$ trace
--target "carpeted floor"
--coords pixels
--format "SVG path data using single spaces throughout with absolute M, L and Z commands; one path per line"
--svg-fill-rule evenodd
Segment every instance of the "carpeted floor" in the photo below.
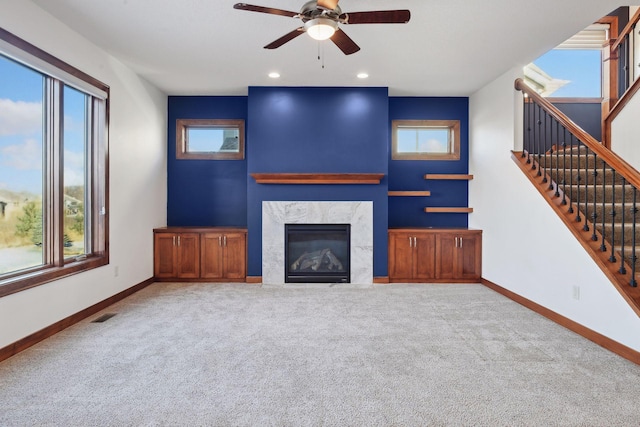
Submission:
M 158 283 L 0 364 L 0 426 L 156 426 L 161 425 L 218 426 L 640 426 L 640 368 L 480 285 L 381 285 L 366 289 L 267 289 L 247 284 L 162 284 Z M 105 313 L 117 314 L 103 323 L 90 322 Z

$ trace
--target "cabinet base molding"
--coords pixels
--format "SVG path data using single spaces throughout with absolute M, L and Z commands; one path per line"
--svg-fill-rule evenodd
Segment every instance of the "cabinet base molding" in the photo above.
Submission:
M 389 277 L 387 276 L 381 276 L 377 277 L 374 277 L 373 280 L 373 284 L 389 284 L 390 282 Z
M 402 283 L 413 284 L 420 284 L 424 285 L 435 284 L 476 284 L 481 281 L 478 279 L 430 279 L 426 280 L 412 279 L 395 279 L 388 282 L 390 284 L 398 284 Z
M 253 284 L 261 284 L 262 282 L 262 276 L 247 276 L 246 279 L 246 283 Z
M 158 278 L 154 277 L 153 281 L 156 282 L 190 283 L 247 283 L 244 278 L 240 279 L 231 279 L 227 278 L 215 279 L 193 278 Z

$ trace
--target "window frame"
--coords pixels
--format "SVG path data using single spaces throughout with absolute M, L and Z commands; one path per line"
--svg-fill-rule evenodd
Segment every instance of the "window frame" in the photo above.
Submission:
M 245 156 L 245 123 L 243 119 L 176 119 L 176 158 L 182 160 L 243 160 Z M 188 152 L 188 140 L 187 136 L 189 128 L 221 128 L 238 129 L 238 152 Z
M 392 160 L 444 160 L 451 161 L 460 160 L 460 142 L 461 138 L 460 131 L 460 120 L 392 120 Z M 442 129 L 447 128 L 449 132 L 449 152 L 445 153 L 422 153 L 418 152 L 404 153 L 398 153 L 397 149 L 398 147 L 397 132 L 399 128 L 427 128 Z
M 0 275 L 0 298 L 5 296 L 48 283 L 55 280 L 109 264 L 109 164 L 108 154 L 109 140 L 109 117 L 110 87 L 89 75 L 0 27 L 0 54 L 42 74 L 45 82 L 45 100 L 46 107 L 45 135 L 43 141 L 46 166 L 43 170 L 46 184 L 43 195 L 43 213 L 45 234 L 43 238 L 44 264 Z M 91 218 L 86 221 L 91 225 L 90 234 L 90 252 L 79 256 L 64 258 L 64 196 L 62 131 L 64 127 L 63 100 L 63 90 L 65 85 L 75 88 L 90 96 L 90 115 L 87 119 L 91 125 L 89 131 L 91 149 L 89 170 L 85 190 L 89 194 L 90 208 Z

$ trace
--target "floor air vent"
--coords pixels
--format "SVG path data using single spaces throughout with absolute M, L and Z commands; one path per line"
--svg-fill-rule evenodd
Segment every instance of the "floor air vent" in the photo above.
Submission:
M 108 320 L 116 315 L 116 313 L 107 313 L 97 318 L 90 323 L 102 323 Z

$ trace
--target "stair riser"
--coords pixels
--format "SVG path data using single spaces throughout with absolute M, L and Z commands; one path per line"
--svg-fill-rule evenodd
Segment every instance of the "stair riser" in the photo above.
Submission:
M 633 244 L 633 233 L 630 225 L 625 228 L 624 239 L 625 245 L 629 245 Z M 622 232 L 621 228 L 618 226 L 616 226 L 613 236 L 615 238 L 614 243 L 617 245 L 621 244 Z M 610 242 L 612 241 L 611 226 L 607 225 L 604 229 L 604 235 L 605 241 Z M 640 226 L 637 226 L 635 243 L 640 245 Z M 602 235 L 602 226 L 597 224 L 596 228 Z
M 621 222 L 622 214 L 622 204 L 611 205 L 606 203 L 603 209 L 602 204 L 596 204 L 595 211 L 597 215 L 596 220 L 597 223 L 601 223 L 603 220 L 603 215 L 605 223 L 611 223 L 613 217 L 616 222 Z M 633 215 L 630 208 L 630 205 L 626 205 L 625 220 L 626 221 L 630 220 Z M 589 207 L 589 218 L 592 220 L 593 206 L 592 203 Z M 635 215 L 637 219 L 640 223 L 640 212 Z M 581 205 L 581 211 L 585 210 L 584 209 L 582 203 Z M 614 216 L 613 211 L 616 211 Z
M 572 167 L 576 169 L 579 167 L 581 169 L 597 167 L 600 171 L 605 163 L 600 159 L 594 159 L 592 155 L 587 158 L 583 155 L 577 156 L 571 156 L 559 157 L 558 159 L 554 156 L 541 157 L 540 162 L 541 166 L 545 168 L 555 168 L 557 163 L 559 170 L 566 166 L 566 170 Z
M 624 200 L 627 205 L 626 208 L 630 209 L 633 202 L 633 192 L 631 187 L 627 186 L 623 195 L 622 187 L 618 185 L 615 189 L 615 195 L 613 191 L 613 187 L 607 185 L 603 190 L 602 186 L 595 185 L 595 198 L 596 204 L 601 204 L 603 201 L 603 195 L 605 196 L 604 201 L 606 203 L 620 203 Z M 580 184 L 582 185 L 565 186 L 566 195 L 576 202 L 579 195 L 580 204 L 583 205 L 587 201 L 592 204 L 594 200 L 594 186 L 587 186 Z M 637 192 L 636 201 L 640 206 L 640 192 Z M 593 208 L 589 207 L 590 211 Z
M 603 183 L 607 185 L 622 185 L 623 179 L 618 173 L 614 178 L 612 171 L 608 170 L 604 175 L 600 170 L 594 177 L 592 169 L 578 173 L 577 170 L 572 172 L 568 169 L 563 173 L 562 169 L 556 170 L 555 168 L 545 170 L 543 169 L 554 182 L 559 182 L 562 187 L 563 180 L 566 185 L 581 183 L 583 185 L 586 181 L 591 185 L 595 181 L 597 185 L 602 185 Z M 580 177 L 580 181 L 578 181 L 578 177 Z

